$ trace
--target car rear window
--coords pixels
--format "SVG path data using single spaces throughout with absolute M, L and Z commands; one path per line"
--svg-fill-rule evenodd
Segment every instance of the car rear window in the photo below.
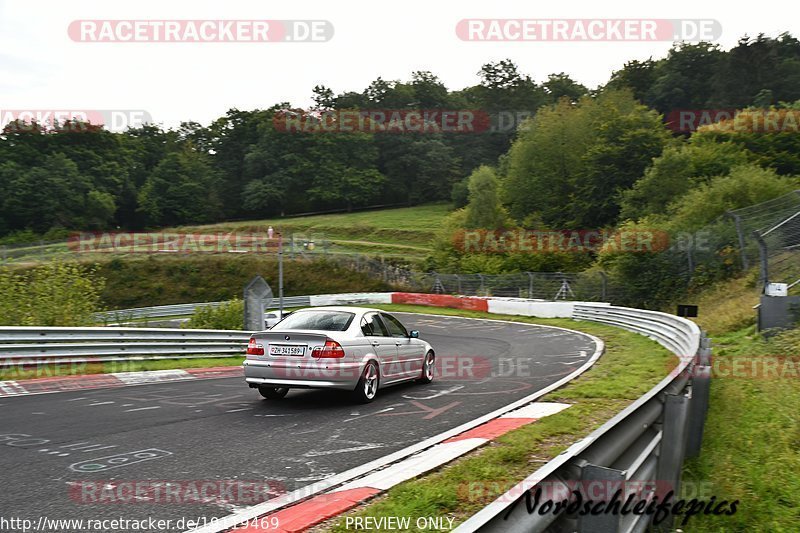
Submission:
M 309 330 L 332 331 L 344 331 L 348 328 L 354 317 L 354 313 L 342 311 L 318 311 L 310 310 L 308 311 L 297 311 L 286 317 L 273 328 L 275 330 Z

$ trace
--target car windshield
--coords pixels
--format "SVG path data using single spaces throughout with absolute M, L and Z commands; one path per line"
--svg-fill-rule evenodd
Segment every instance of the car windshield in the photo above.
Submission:
M 277 330 L 310 330 L 333 331 L 344 331 L 348 328 L 354 317 L 353 313 L 342 311 L 332 311 L 310 310 L 308 311 L 297 311 L 286 317 L 273 328 Z

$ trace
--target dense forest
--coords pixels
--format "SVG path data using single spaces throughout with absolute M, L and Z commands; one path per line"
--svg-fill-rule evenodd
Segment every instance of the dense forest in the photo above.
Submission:
M 800 98 L 800 42 L 786 33 L 777 38 L 743 38 L 727 52 L 710 43 L 676 44 L 663 59 L 632 60 L 612 74 L 608 83 L 591 91 L 563 73 L 551 74 L 540 84 L 508 59 L 486 64 L 477 71 L 479 84 L 459 90 L 448 89 L 433 72 L 413 72 L 409 81 L 376 80 L 360 92 L 338 92 L 323 86 L 313 87 L 314 110 L 391 109 L 478 109 L 492 116 L 508 112 L 532 117 L 520 128 L 497 128 L 477 133 L 396 134 L 380 133 L 323 134 L 286 132 L 276 127 L 276 118 L 287 112 L 303 112 L 287 101 L 251 111 L 233 109 L 207 126 L 188 121 L 175 130 L 148 125 L 116 134 L 101 127 L 64 128 L 57 132 L 15 123 L 6 125 L 0 138 L 0 236 L 7 242 L 38 236 L 60 236 L 65 230 L 136 229 L 398 203 L 408 204 L 452 199 L 459 208 L 489 193 L 502 207 L 489 215 L 488 225 L 518 224 L 551 227 L 605 227 L 679 209 L 668 205 L 675 192 L 708 185 L 713 177 L 736 173 L 781 181 L 783 176 L 800 175 L 800 136 L 795 132 L 769 134 L 717 131 L 708 128 L 689 137 L 673 131 L 664 123 L 664 116 L 678 109 L 755 108 L 792 108 Z M 478 172 L 483 187 L 471 186 L 469 176 Z

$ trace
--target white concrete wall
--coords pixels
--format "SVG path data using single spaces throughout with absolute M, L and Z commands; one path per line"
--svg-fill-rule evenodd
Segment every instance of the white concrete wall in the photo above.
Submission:
M 576 304 L 585 304 L 585 302 L 563 301 L 554 301 L 534 300 L 514 298 L 489 298 L 488 304 L 490 313 L 529 316 L 543 318 L 571 318 L 573 314 L 573 309 Z M 608 306 L 608 303 L 591 302 L 590 305 L 595 305 Z
M 390 304 L 392 292 L 387 293 L 350 293 L 342 294 L 314 295 L 310 296 L 310 300 L 311 306 L 346 305 L 381 304 Z

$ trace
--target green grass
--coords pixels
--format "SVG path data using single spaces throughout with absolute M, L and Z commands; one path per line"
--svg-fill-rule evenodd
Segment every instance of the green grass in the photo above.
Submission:
M 573 404 L 569 409 L 508 433 L 486 446 L 434 472 L 398 485 L 371 502 L 321 526 L 319 530 L 341 532 L 348 531 L 344 522 L 347 516 L 375 517 L 390 516 L 448 516 L 460 523 L 575 442 L 601 425 L 661 380 L 677 362 L 676 358 L 658 344 L 642 336 L 616 328 L 588 322 L 578 322 L 566 319 L 541 319 L 407 305 L 377 306 L 389 310 L 509 320 L 520 322 L 559 326 L 586 332 L 602 338 L 606 344 L 606 352 L 591 369 L 567 385 L 545 396 L 542 400 Z
M 232 222 L 198 226 L 183 226 L 164 231 L 201 232 L 235 231 L 240 232 L 264 232 L 270 225 L 288 237 L 292 233 L 325 239 L 335 243 L 330 251 L 357 251 L 369 253 L 389 253 L 419 255 L 430 250 L 430 244 L 436 232 L 441 228 L 444 217 L 448 214 L 451 208 L 450 204 L 429 204 L 419 206 L 350 213 Z
M 77 375 L 100 374 L 119 372 L 125 372 L 180 369 L 189 368 L 204 368 L 241 365 L 243 361 L 243 355 L 234 357 L 214 358 L 205 357 L 188 359 L 184 358 L 151 360 L 114 362 L 44 365 L 37 367 L 0 367 L 0 381 L 7 380 L 20 380 L 59 377 Z
M 691 523 L 691 532 L 767 531 L 784 532 L 797 531 L 800 523 L 800 438 L 800 417 L 798 411 L 800 392 L 797 374 L 786 373 L 782 378 L 776 375 L 748 377 L 712 377 L 710 404 L 700 456 L 688 462 L 684 470 L 684 482 L 696 483 L 708 494 L 717 495 L 718 499 L 740 500 L 737 513 L 731 516 L 695 516 Z M 795 370 L 800 372 L 800 330 L 796 329 L 766 341 L 757 337 L 751 327 L 714 337 L 714 357 L 727 371 L 733 358 L 760 358 L 774 356 L 795 357 Z
M 210 233 L 222 232 L 253 233 L 265 233 L 269 226 L 283 233 L 287 241 L 287 253 L 289 250 L 288 239 L 293 233 L 298 239 L 313 238 L 319 246 L 324 240 L 330 243 L 326 250 L 330 253 L 358 253 L 410 261 L 424 259 L 431 250 L 431 243 L 436 233 L 441 229 L 443 221 L 452 208 L 449 203 L 437 203 L 418 206 L 346 213 L 228 222 L 204 225 L 190 225 L 153 230 L 154 233 Z M 68 249 L 65 242 L 41 246 L 35 243 L 9 251 L 8 263 L 24 265 L 55 258 L 75 258 L 76 254 Z M 111 253 L 83 253 L 80 259 L 84 261 L 102 261 L 107 259 Z M 114 257 L 129 259 L 134 255 L 127 253 L 113 253 Z M 319 247 L 315 253 L 322 253 L 323 248 Z

